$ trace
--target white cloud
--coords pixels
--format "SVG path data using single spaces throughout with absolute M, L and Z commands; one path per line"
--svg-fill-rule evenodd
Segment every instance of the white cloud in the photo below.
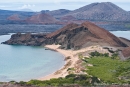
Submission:
M 21 9 L 32 9 L 30 8 L 34 7 L 36 6 L 34 4 L 25 4 L 21 7 L 18 8 Z

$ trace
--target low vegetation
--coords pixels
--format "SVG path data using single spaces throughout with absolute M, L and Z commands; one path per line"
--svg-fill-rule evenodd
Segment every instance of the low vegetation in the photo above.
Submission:
M 92 77 L 85 75 L 79 75 L 71 74 L 69 75 L 68 75 L 64 78 L 60 78 L 62 77 L 55 79 L 47 80 L 43 81 L 37 80 L 30 80 L 29 82 L 25 82 L 21 81 L 18 83 L 16 84 L 24 85 L 28 85 L 43 86 L 70 86 L 77 85 L 86 86 L 87 85 L 88 86 L 93 85 L 101 82 L 100 81 L 97 77 Z
M 129 75 L 130 69 L 130 62 L 129 60 L 125 61 L 123 61 L 119 60 L 118 56 L 115 52 L 110 58 L 108 55 L 109 54 L 103 54 L 96 52 L 92 52 L 91 54 L 91 58 L 87 59 L 84 59 L 86 63 L 92 64 L 93 66 L 94 67 L 88 66 L 87 65 L 87 69 L 89 70 L 85 71 L 89 73 L 87 74 L 100 78 L 102 82 L 111 84 L 114 83 L 118 84 L 122 84 L 127 83 L 125 84 L 130 84 L 130 73 Z

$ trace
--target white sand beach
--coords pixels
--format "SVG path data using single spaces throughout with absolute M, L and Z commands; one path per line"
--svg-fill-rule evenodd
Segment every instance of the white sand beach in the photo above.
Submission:
M 55 78 L 64 77 L 69 74 L 67 70 L 69 68 L 70 68 L 74 67 L 76 63 L 79 59 L 78 58 L 78 54 L 81 53 L 89 51 L 95 51 L 95 50 L 99 51 L 103 53 L 108 53 L 108 51 L 104 49 L 100 46 L 93 46 L 87 47 L 79 50 L 73 51 L 75 50 L 69 50 L 59 49 L 59 46 L 61 45 L 46 45 L 45 47 L 56 51 L 62 54 L 66 57 L 67 57 L 71 58 L 65 61 L 66 62 L 64 66 L 59 70 L 54 73 L 51 74 L 44 77 L 39 78 L 38 80 L 48 80 L 52 78 Z

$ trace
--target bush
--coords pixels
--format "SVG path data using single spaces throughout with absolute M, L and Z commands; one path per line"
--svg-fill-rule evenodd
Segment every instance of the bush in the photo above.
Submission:
M 98 56 L 100 56 L 100 53 L 96 51 L 94 52 L 92 52 L 89 54 L 93 57 Z
M 72 70 L 74 71 L 76 69 L 72 68 L 68 68 L 67 71 Z
M 13 84 L 17 82 L 15 81 L 10 81 L 9 83 Z
M 26 82 L 22 81 L 20 81 L 19 84 L 22 85 L 26 85 Z
M 103 54 L 96 51 L 94 52 L 92 52 L 90 53 L 91 57 L 96 57 L 100 56 L 109 57 L 109 53 L 105 53 Z
M 109 57 L 109 53 L 105 53 L 104 55 L 105 57 Z
M 118 54 L 119 53 L 113 53 L 111 57 L 111 59 L 119 59 Z

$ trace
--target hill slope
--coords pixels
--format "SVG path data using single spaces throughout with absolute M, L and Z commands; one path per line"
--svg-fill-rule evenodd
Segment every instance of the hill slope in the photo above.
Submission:
M 27 19 L 26 20 L 27 23 L 36 23 L 47 24 L 48 23 L 49 24 L 57 22 L 57 20 L 52 16 L 48 14 L 42 13 L 35 15 Z
M 53 21 L 51 22 L 46 22 L 52 24 L 52 22 L 57 19 L 58 20 L 58 24 L 67 24 L 71 22 L 69 21 L 76 23 L 82 23 L 82 22 L 87 20 L 94 21 L 123 21 L 127 22 L 125 21 L 130 21 L 130 12 L 126 11 L 121 8 L 110 2 L 103 2 L 101 3 L 93 3 L 80 8 L 72 11 L 65 9 L 54 10 L 52 11 L 46 10 L 42 10 L 40 14 L 40 12 L 28 12 L 16 11 L 0 10 L 0 23 L 9 23 L 7 22 L 11 23 L 12 21 L 17 23 L 17 20 L 11 20 L 6 20 L 11 17 L 11 19 L 12 19 L 12 15 L 16 17 L 15 13 L 16 14 L 18 15 L 20 19 L 24 20 L 29 19 L 26 21 L 30 23 L 34 23 L 38 24 L 39 22 L 42 23 L 40 22 L 45 22 L 43 18 L 42 17 L 38 19 L 38 15 L 39 17 L 42 16 L 44 14 L 49 15 L 47 16 L 51 16 L 50 18 L 46 16 L 46 17 L 50 19 L 49 20 Z M 22 21 L 22 23 L 27 23 L 24 21 Z M 16 18 L 13 17 L 13 18 L 14 19 Z
M 123 54 L 126 59 L 130 58 L 130 47 L 128 47 L 123 50 L 122 51 Z
M 127 47 L 127 45 L 123 43 L 120 39 L 104 29 L 99 27 L 92 23 L 88 22 L 84 22 L 84 23 L 80 25 L 71 23 L 67 25 L 61 29 L 58 30 L 52 33 L 45 35 L 36 34 L 38 35 L 25 34 L 15 34 L 11 36 L 11 39 L 3 43 L 8 44 L 14 44 L 31 45 L 39 45 L 56 44 L 60 44 L 62 49 L 68 49 L 72 48 L 74 49 L 78 49 L 93 45 L 109 46 L 122 47 Z
M 72 11 L 65 9 L 61 9 L 57 10 L 49 11 L 45 12 L 46 13 L 57 18 L 58 18 L 69 13 L 70 12 Z
M 102 45 L 117 46 L 127 46 L 124 43 L 119 40 L 119 38 L 118 38 L 106 30 L 95 25 L 95 24 L 88 22 L 84 22 L 84 23 L 80 25 L 74 24 L 70 24 L 66 26 L 59 30 L 47 35 L 47 38 L 51 39 L 49 40 L 51 43 L 51 40 L 54 40 L 56 44 L 56 42 L 57 42 L 62 45 L 62 47 L 66 49 L 69 48 L 79 49 L 87 46 L 94 45 Z
M 19 21 L 20 20 L 19 15 L 15 14 L 10 16 L 6 19 L 14 21 Z
M 10 24 L 11 23 L 10 20 L 8 20 L 8 17 L 10 19 L 11 16 L 11 19 L 12 19 L 13 16 L 13 19 L 17 19 L 16 14 L 21 19 L 23 20 L 33 15 L 36 14 L 35 12 L 11 11 L 10 10 L 0 10 L 0 24 Z M 13 21 L 17 21 L 17 20 L 13 20 Z M 12 21 L 12 20 L 11 20 Z
M 73 11 L 66 15 L 70 15 L 73 16 L 78 19 L 82 19 L 95 20 L 114 20 L 118 21 L 120 20 L 125 21 L 130 20 L 129 15 L 130 17 L 130 14 L 126 11 L 122 9 L 114 4 L 110 2 L 104 2 L 100 3 L 93 3 L 80 8 Z

